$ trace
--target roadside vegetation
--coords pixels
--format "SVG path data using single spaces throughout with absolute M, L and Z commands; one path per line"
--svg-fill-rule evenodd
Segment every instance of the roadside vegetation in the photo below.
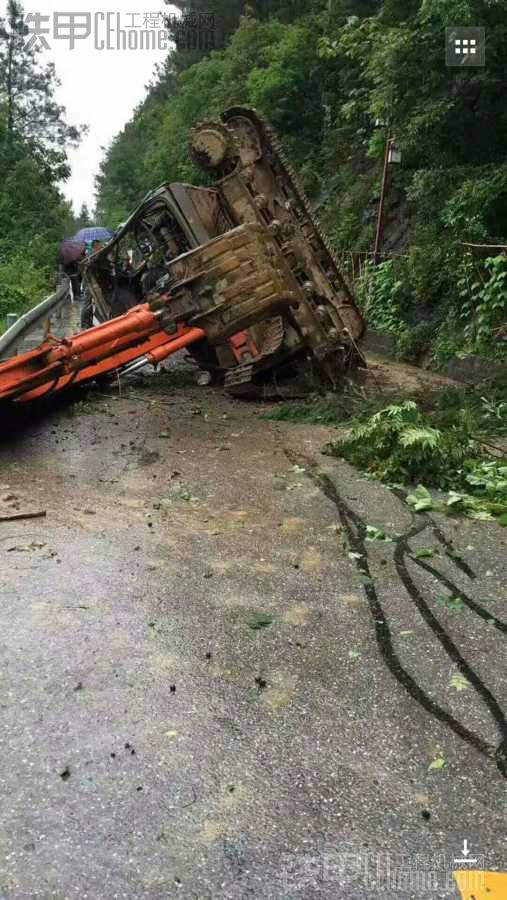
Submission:
M 408 495 L 408 501 L 417 512 L 437 508 L 450 514 L 462 513 L 472 518 L 487 520 L 498 516 L 501 524 L 507 526 L 507 453 L 491 443 L 500 430 L 507 434 L 507 404 L 501 402 L 495 405 L 484 398 L 482 409 L 469 405 L 462 407 L 443 407 L 441 400 L 431 412 L 424 412 L 415 401 L 408 400 L 385 407 L 372 416 L 354 422 L 349 434 L 328 446 L 327 453 L 342 458 L 384 482 L 399 487 L 417 484 L 416 490 Z M 447 492 L 446 499 L 437 505 L 429 492 L 428 486 Z
M 70 204 L 64 200 L 58 185 L 69 176 L 66 151 L 80 140 L 81 129 L 68 125 L 65 119 L 65 110 L 55 102 L 55 90 L 58 83 L 54 67 L 42 61 L 37 46 L 30 47 L 28 32 L 23 20 L 23 7 L 17 2 L 9 0 L 6 19 L 0 19 L 0 332 L 8 312 L 21 313 L 52 290 L 58 243 L 66 236 L 73 233 L 75 223 Z
M 340 398 L 311 398 L 304 403 L 285 404 L 271 411 L 267 417 L 278 421 L 306 422 L 337 426 L 342 433 L 325 448 L 326 453 L 346 460 L 370 476 L 406 493 L 410 504 L 418 511 L 437 509 L 451 515 L 461 515 L 484 520 L 497 518 L 502 525 L 507 525 L 507 383 L 499 381 L 478 389 L 462 388 L 445 389 L 429 395 L 392 397 L 387 406 L 385 392 L 368 397 L 353 388 Z M 445 498 L 436 501 L 429 489 L 445 492 Z

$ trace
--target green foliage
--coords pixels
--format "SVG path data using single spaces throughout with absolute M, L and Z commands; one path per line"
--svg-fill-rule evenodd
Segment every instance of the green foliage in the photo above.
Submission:
M 363 299 L 365 311 L 370 325 L 382 331 L 397 336 L 403 331 L 403 325 L 401 313 L 404 291 L 403 281 L 398 278 L 393 260 L 389 260 L 375 267 L 371 266 L 367 267 L 363 276 L 360 287 L 360 295 Z
M 452 249 L 436 245 L 424 252 L 424 248 L 413 247 L 406 259 L 389 260 L 376 267 L 367 267 L 358 285 L 358 291 L 371 326 L 395 338 L 399 357 L 409 361 L 416 361 L 433 345 L 434 358 L 443 363 L 457 355 L 480 354 L 487 356 L 506 357 L 506 342 L 498 339 L 503 335 L 507 322 L 507 256 L 503 255 L 485 260 L 465 255 L 457 248 Z M 438 264 L 438 275 L 433 273 Z
M 471 295 L 464 333 L 467 344 L 472 350 L 480 352 L 487 349 L 490 345 L 492 338 L 500 328 L 507 323 L 507 256 L 503 255 L 493 258 L 488 258 L 484 264 L 489 277 L 485 283 L 473 282 L 471 289 Z
M 0 242 L 0 323 L 4 323 L 7 313 L 22 313 L 50 293 L 51 287 L 51 279 L 54 268 L 51 264 L 56 254 L 56 246 L 42 236 L 36 236 L 23 247 L 13 250 L 3 249 Z
M 472 178 L 470 172 L 462 173 L 465 179 L 461 185 L 457 185 L 444 207 L 441 218 L 444 226 L 452 233 L 470 241 L 486 241 L 493 242 L 505 234 L 507 207 L 507 166 L 502 165 L 477 170 Z
M 74 222 L 70 207 L 61 194 L 57 184 L 69 174 L 65 149 L 78 141 L 81 130 L 65 123 L 64 109 L 54 100 L 58 82 L 53 66 L 42 62 L 36 46 L 30 48 L 21 5 L 13 0 L 7 4 L 7 21 L 0 18 L 0 326 L 4 326 L 6 313 L 24 311 L 51 291 L 58 244 L 65 236 L 74 233 Z
M 244 8 L 244 0 L 195 0 L 163 0 L 170 7 L 167 22 L 169 32 L 177 47 L 177 51 L 174 55 L 174 64 L 176 71 L 180 72 L 197 63 L 211 50 L 221 50 L 226 46 L 231 35 L 238 26 L 240 17 Z M 190 39 L 196 28 L 192 26 L 192 21 L 199 21 L 199 17 L 205 17 L 204 21 L 209 23 L 209 29 L 201 29 L 200 39 L 194 40 Z M 183 14 L 179 20 L 174 17 L 174 7 L 178 8 Z
M 81 128 L 68 125 L 65 119 L 65 109 L 56 102 L 55 92 L 59 84 L 53 63 L 42 63 L 40 45 L 36 41 L 32 46 L 29 29 L 24 20 L 24 10 L 19 0 L 7 0 L 7 19 L 0 18 L 0 109 L 5 110 L 7 150 L 10 150 L 15 138 L 29 144 L 33 150 L 46 157 L 46 165 L 50 160 L 54 176 L 60 178 L 68 174 L 65 153 L 66 145 L 79 143 Z
M 80 210 L 79 214 L 75 220 L 74 225 L 75 233 L 84 228 L 89 227 L 93 225 L 93 221 L 90 212 L 86 203 L 83 203 Z
M 503 523 L 507 515 L 507 459 L 487 457 L 486 444 L 474 430 L 480 423 L 481 415 L 470 408 L 460 418 L 456 412 L 445 420 L 442 409 L 436 408 L 432 415 L 424 414 L 415 402 L 410 400 L 397 405 L 389 405 L 372 416 L 356 421 L 349 435 L 327 446 L 327 452 L 345 460 L 388 483 L 401 484 L 419 483 L 415 491 L 406 498 L 417 513 L 439 508 L 451 513 L 463 513 L 472 518 L 485 520 L 496 517 Z M 491 416 L 499 417 L 504 428 L 504 411 L 501 405 L 482 399 L 484 417 L 491 427 Z M 445 506 L 436 504 L 425 485 L 449 491 Z M 435 427 L 440 420 L 441 427 Z
M 73 218 L 69 207 L 41 164 L 26 145 L 17 145 L 17 161 L 11 164 L 0 186 L 0 322 L 4 322 L 7 312 L 22 312 L 51 292 L 52 286 L 52 274 L 55 270 L 58 244 L 65 236 L 73 233 Z
M 351 434 L 330 446 L 332 454 L 341 457 L 387 481 L 407 483 L 419 479 L 430 485 L 446 487 L 452 483 L 456 470 L 462 467 L 472 448 L 470 444 L 456 440 L 453 434 L 434 428 L 420 410 L 415 402 L 408 400 L 399 405 L 390 405 L 367 419 L 359 422 L 353 427 Z
M 436 394 L 432 402 L 425 408 L 434 426 L 442 430 L 452 430 L 464 439 L 469 438 L 477 440 L 507 435 L 507 406 L 505 400 L 507 385 L 505 379 L 499 379 L 487 385 L 481 391 L 463 387 L 445 389 Z

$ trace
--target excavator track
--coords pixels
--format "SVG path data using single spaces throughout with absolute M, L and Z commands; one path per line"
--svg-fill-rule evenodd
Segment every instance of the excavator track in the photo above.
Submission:
M 267 364 L 271 364 L 275 354 L 280 353 L 283 343 L 285 330 L 282 317 L 278 316 L 261 323 L 255 330 L 255 336 L 258 343 L 259 354 L 252 360 L 236 366 L 226 373 L 224 381 L 225 390 L 231 395 L 241 397 L 249 396 L 253 397 L 257 394 L 254 382 L 255 376 L 261 374 Z
M 251 121 L 259 134 L 264 145 L 267 149 L 274 169 L 280 168 L 286 181 L 297 198 L 319 242 L 321 251 L 327 256 L 328 264 L 332 266 L 333 272 L 333 279 L 338 282 L 340 289 L 344 291 L 352 306 L 357 309 L 356 304 L 346 281 L 339 270 L 337 261 L 330 243 L 322 229 L 319 219 L 315 215 L 305 191 L 284 150 L 274 130 L 269 124 L 256 110 L 240 107 L 231 107 L 222 114 L 222 121 L 226 124 L 232 119 L 240 116 Z

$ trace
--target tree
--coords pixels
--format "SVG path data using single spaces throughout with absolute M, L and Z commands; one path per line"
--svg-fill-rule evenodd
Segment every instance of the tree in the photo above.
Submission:
M 57 178 L 64 177 L 67 171 L 65 164 L 65 147 L 77 144 L 84 129 L 67 123 L 65 117 L 65 108 L 58 104 L 55 98 L 55 92 L 59 84 L 53 63 L 43 63 L 40 58 L 41 49 L 35 41 L 31 46 L 28 28 L 24 21 L 24 10 L 18 0 L 9 0 L 6 19 L 0 18 L 0 107 L 5 108 L 6 124 L 6 139 L 10 149 L 17 138 L 44 154 L 53 167 Z
M 93 223 L 91 217 L 87 204 L 83 203 L 80 211 L 78 216 L 75 221 L 75 230 L 76 232 L 84 228 L 90 227 Z
M 43 63 L 36 42 L 31 42 L 22 7 L 18 0 L 8 0 L 6 19 L 0 19 L 0 326 L 6 312 L 20 311 L 36 302 L 49 291 L 55 267 L 58 244 L 64 236 L 73 233 L 73 218 L 70 205 L 61 194 L 57 183 L 70 175 L 66 152 L 69 145 L 78 143 L 82 129 L 66 124 L 65 109 L 56 102 L 55 93 L 59 83 L 53 65 Z
M 163 0 L 171 7 L 176 6 L 182 14 L 177 20 L 172 14 L 167 20 L 168 30 L 176 45 L 176 51 L 173 58 L 176 72 L 180 72 L 207 56 L 213 50 L 221 50 L 225 48 L 234 30 L 238 27 L 241 15 L 245 12 L 245 0 L 173 0 Z

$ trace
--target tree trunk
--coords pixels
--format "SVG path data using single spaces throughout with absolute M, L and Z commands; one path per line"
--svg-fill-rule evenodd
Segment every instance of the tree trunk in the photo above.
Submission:
M 8 144 L 11 145 L 14 131 L 14 96 L 13 73 L 13 36 L 12 33 L 9 37 L 8 54 L 7 77 L 7 134 Z

